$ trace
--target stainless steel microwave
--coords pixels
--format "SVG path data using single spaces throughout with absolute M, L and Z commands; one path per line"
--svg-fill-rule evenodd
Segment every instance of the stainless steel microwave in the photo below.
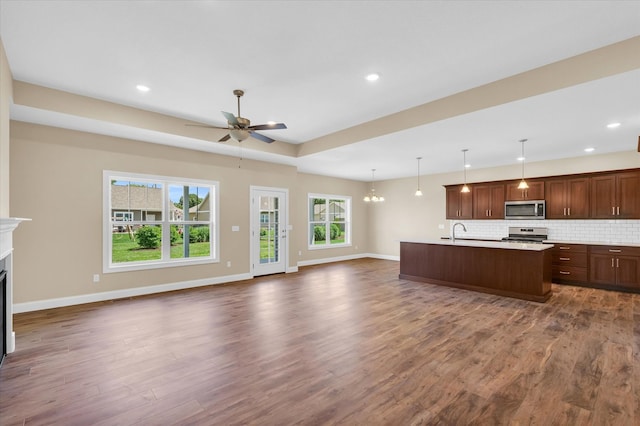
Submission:
M 525 201 L 505 201 L 505 219 L 545 219 L 545 200 L 527 200 Z

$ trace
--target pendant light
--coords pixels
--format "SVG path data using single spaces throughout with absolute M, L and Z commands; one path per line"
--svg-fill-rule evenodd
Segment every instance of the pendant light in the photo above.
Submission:
M 467 186 L 466 179 L 466 170 L 467 166 L 466 159 L 466 153 L 469 149 L 462 149 L 463 155 L 463 162 L 464 180 L 464 184 L 462 188 L 461 189 L 461 193 L 469 193 L 470 191 L 469 187 Z
M 421 161 L 422 157 L 417 157 L 417 164 L 418 162 L 417 169 L 417 189 L 415 192 L 415 196 L 419 197 L 423 195 L 423 194 L 420 188 L 420 159 Z
M 374 174 L 376 170 L 377 169 L 372 169 L 372 183 L 371 190 L 363 199 L 363 201 L 368 202 L 373 202 L 375 203 L 384 201 L 384 197 L 376 195 L 374 185 L 375 177 L 374 179 Z
M 524 143 L 528 140 L 526 139 L 522 139 L 518 141 L 521 143 L 521 152 L 522 170 L 522 174 L 521 181 L 518 186 L 517 188 L 521 190 L 524 190 L 529 188 L 529 187 L 524 178 L 525 154 L 524 156 Z

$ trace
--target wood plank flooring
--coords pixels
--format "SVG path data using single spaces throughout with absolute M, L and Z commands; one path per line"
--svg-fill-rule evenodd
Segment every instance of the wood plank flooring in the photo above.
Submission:
M 640 424 L 640 295 L 555 285 L 553 298 L 542 304 L 398 279 L 399 262 L 363 259 L 301 268 L 299 273 L 263 277 L 240 283 L 15 315 L 18 351 L 8 356 L 0 371 L 0 423 L 4 425 L 230 425 L 239 424 L 274 425 L 432 425 L 636 425 Z

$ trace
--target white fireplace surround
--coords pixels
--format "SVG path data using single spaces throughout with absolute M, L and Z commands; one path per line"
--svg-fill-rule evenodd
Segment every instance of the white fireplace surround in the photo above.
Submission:
M 6 287 L 6 300 L 5 322 L 7 330 L 6 341 L 7 353 L 11 353 L 15 351 L 15 333 L 13 330 L 13 291 L 12 268 L 13 242 L 13 232 L 22 221 L 29 221 L 32 219 L 18 218 L 0 218 L 0 260 L 4 260 L 7 280 Z

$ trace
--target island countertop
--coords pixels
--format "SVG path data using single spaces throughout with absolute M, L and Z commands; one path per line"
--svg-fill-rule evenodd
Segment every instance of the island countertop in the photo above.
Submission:
M 404 240 L 400 242 L 403 242 L 425 244 L 430 244 L 452 246 L 459 246 L 478 247 L 517 250 L 542 251 L 555 247 L 553 244 L 529 243 L 523 243 L 500 241 L 457 239 L 455 241 L 444 239 L 417 239 L 415 240 Z
M 453 287 L 540 302 L 544 302 L 551 297 L 552 255 L 552 244 L 526 244 L 509 242 L 462 240 L 431 240 L 400 241 L 400 271 L 399 278 L 403 279 Z

